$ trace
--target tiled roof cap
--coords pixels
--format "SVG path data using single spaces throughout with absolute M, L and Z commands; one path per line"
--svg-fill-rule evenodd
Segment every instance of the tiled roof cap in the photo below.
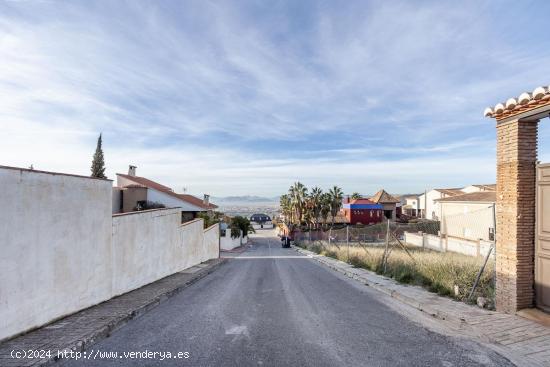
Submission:
M 550 103 L 550 86 L 539 86 L 530 93 L 527 92 L 523 93 L 516 98 L 510 98 L 504 103 L 499 103 L 492 107 L 487 107 L 484 111 L 484 117 L 501 118 L 528 110 Z

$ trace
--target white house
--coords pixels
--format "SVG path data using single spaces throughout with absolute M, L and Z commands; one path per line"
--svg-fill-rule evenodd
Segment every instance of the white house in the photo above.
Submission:
M 416 217 L 416 216 L 420 216 L 420 203 L 419 196 L 417 195 L 409 195 L 402 198 L 402 204 L 403 202 L 402 209 L 403 213 L 409 216 Z
M 437 200 L 441 207 L 441 221 L 440 230 L 442 235 L 450 236 L 472 240 L 478 240 L 493 241 L 495 232 L 494 215 L 494 205 L 496 201 L 496 191 L 477 191 L 444 198 Z
M 423 218 L 434 220 L 439 220 L 440 216 L 440 206 L 437 200 L 465 193 L 459 188 L 451 188 L 449 189 L 433 189 L 419 196 L 419 209 Z
M 264 214 L 253 214 L 250 218 L 251 224 L 254 229 L 271 229 L 273 228 L 273 224 L 271 219 L 268 215 Z
M 168 187 L 144 177 L 136 176 L 136 166 L 130 166 L 127 174 L 117 173 L 117 187 L 113 188 L 113 212 L 115 213 L 135 211 L 138 208 L 146 208 L 148 205 L 161 204 L 168 208 L 181 208 L 182 216 L 182 223 L 196 218 L 198 212 L 205 212 L 216 209 L 217 206 L 209 202 L 209 196 L 205 195 L 203 200 L 191 195 L 175 193 L 170 187 Z

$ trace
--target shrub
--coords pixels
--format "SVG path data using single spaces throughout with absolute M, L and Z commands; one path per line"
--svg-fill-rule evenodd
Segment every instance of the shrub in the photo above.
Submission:
M 147 201 L 143 201 L 145 202 L 138 202 L 137 206 L 133 208 L 134 211 L 147 210 L 154 209 L 165 208 L 165 205 L 161 203 L 157 202 Z
M 234 239 L 233 235 L 237 233 L 237 229 L 242 232 L 245 237 L 250 233 L 254 233 L 255 231 L 251 225 L 250 220 L 247 218 L 240 216 L 236 216 L 231 219 L 231 223 L 230 226 L 232 230 L 232 236 Z M 240 231 L 238 236 L 237 234 L 237 238 L 240 234 Z

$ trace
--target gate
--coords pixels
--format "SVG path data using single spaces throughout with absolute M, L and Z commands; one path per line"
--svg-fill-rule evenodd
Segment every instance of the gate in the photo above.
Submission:
M 536 197 L 536 224 L 535 267 L 535 275 L 536 299 L 537 307 L 550 312 L 550 164 L 540 164 L 537 166 Z

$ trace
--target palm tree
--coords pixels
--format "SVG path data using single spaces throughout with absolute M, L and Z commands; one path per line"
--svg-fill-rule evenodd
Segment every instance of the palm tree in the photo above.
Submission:
M 288 223 L 292 221 L 292 206 L 290 197 L 286 194 L 280 196 L 280 205 L 281 211 L 285 219 L 285 223 Z
M 340 210 L 342 206 L 343 192 L 339 187 L 335 185 L 329 191 L 331 205 L 330 210 L 332 218 L 332 226 L 334 225 L 334 221 L 336 216 Z
M 293 208 L 295 213 L 295 217 L 297 224 L 301 224 L 303 217 L 305 199 L 307 195 L 307 188 L 303 184 L 299 182 L 295 182 L 293 186 L 291 186 L 289 190 L 289 194 Z
M 352 193 L 351 198 L 353 200 L 361 199 L 362 197 L 363 196 L 359 193 L 357 192 L 353 192 L 355 193 Z
M 328 216 L 331 211 L 331 198 L 329 193 L 328 192 L 326 193 L 322 193 L 320 201 L 320 210 L 321 218 L 323 219 L 323 223 L 326 224 L 328 220 Z
M 323 193 L 322 189 L 318 187 L 314 187 L 311 191 L 309 198 L 311 205 L 313 223 L 316 229 L 318 227 L 319 219 L 320 213 L 321 215 L 322 203 L 322 197 Z

